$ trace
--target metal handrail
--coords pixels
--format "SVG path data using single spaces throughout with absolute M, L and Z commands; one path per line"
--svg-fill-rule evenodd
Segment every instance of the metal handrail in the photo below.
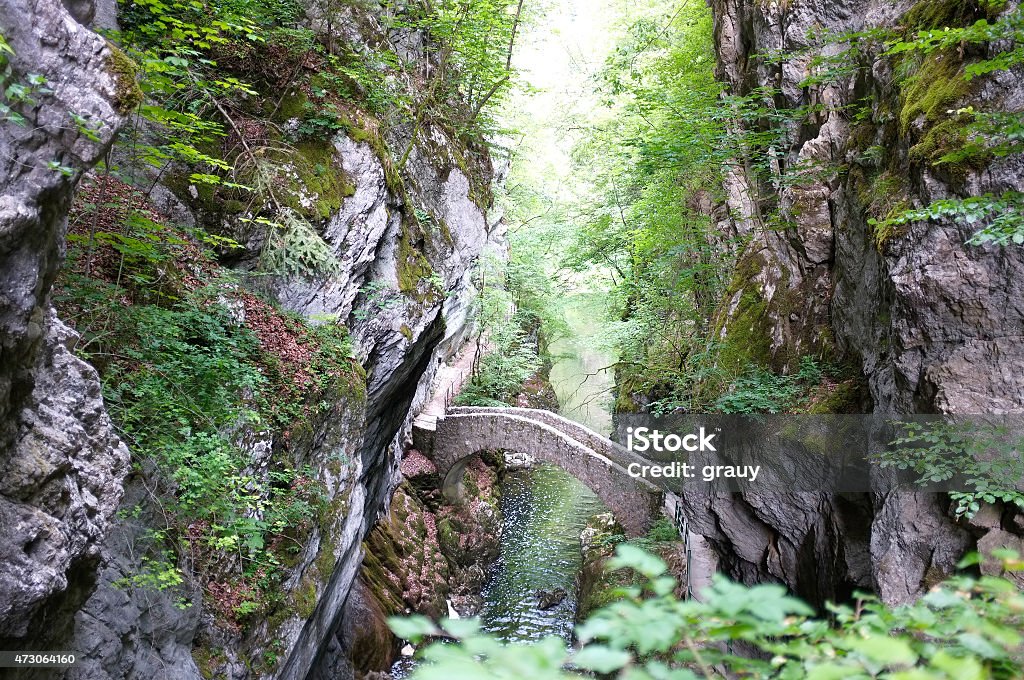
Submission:
M 676 501 L 675 508 L 675 515 L 673 519 L 682 540 L 685 554 L 685 575 L 686 581 L 684 595 L 684 599 L 692 599 L 691 569 L 692 551 L 689 539 L 688 524 L 688 519 L 682 509 L 680 504 Z

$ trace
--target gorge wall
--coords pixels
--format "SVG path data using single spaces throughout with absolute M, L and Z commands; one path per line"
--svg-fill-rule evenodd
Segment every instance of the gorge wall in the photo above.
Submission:
M 110 67 L 116 56 L 104 40 L 74 20 L 58 1 L 4 2 L 0 7 L 0 26 L 14 52 L 8 63 L 15 73 L 40 73 L 54 86 L 25 112 L 26 123 L 18 127 L 5 117 L 0 143 L 0 320 L 0 518 L 5 529 L 0 540 L 0 639 L 13 640 L 50 626 L 67 624 L 56 620 L 69 614 L 59 603 L 69 597 L 72 609 L 86 594 L 78 581 L 82 575 L 95 571 L 101 544 L 120 499 L 120 481 L 127 469 L 128 451 L 117 437 L 104 410 L 95 371 L 72 353 L 74 334 L 56 317 L 48 296 L 63 255 L 66 218 L 76 180 L 105 154 L 126 117 L 125 97 L 137 96 L 137 87 Z M 73 124 L 72 112 L 99 123 L 99 134 L 92 140 Z M 53 170 L 52 162 L 68 170 Z
M 754 172 L 751 159 L 739 159 L 726 170 L 725 202 L 717 219 L 724 235 L 747 239 L 732 283 L 713 320 L 722 340 L 753 359 L 790 372 L 801 355 L 841 357 L 854 363 L 867 390 L 853 390 L 837 408 L 851 413 L 1013 413 L 1024 409 L 1021 285 L 1024 255 L 1021 248 L 966 244 L 975 229 L 952 219 L 934 220 L 883 231 L 868 221 L 885 218 L 893 210 L 926 205 L 936 200 L 1023 189 L 1024 161 L 1019 155 L 936 164 L 937 160 L 966 141 L 956 109 L 970 104 L 979 110 L 1021 110 L 1024 76 L 1019 67 L 966 81 L 961 78 L 963 65 L 992 54 L 973 45 L 916 57 L 884 57 L 868 35 L 850 44 L 835 37 L 880 28 L 908 34 L 942 25 L 965 26 L 987 15 L 975 2 L 910 2 L 713 0 L 718 71 L 730 95 L 755 96 L 759 88 L 769 88 L 762 102 L 768 112 L 807 108 L 808 113 L 785 124 L 790 146 L 775 149 L 772 180 Z M 740 494 L 733 497 L 687 497 L 695 533 L 706 539 L 722 570 L 748 583 L 779 579 L 813 602 L 845 597 L 856 588 L 877 590 L 887 602 L 905 602 L 951 571 L 962 554 L 988 532 L 1005 537 L 1013 513 L 997 511 L 974 527 L 952 521 L 945 496 L 910 492 L 885 494 Z M 813 58 L 823 54 L 850 68 L 834 77 L 810 80 Z
M 177 561 L 186 582 L 170 590 L 141 587 L 132 579 L 146 570 L 146 547 L 165 520 L 141 460 L 129 468 L 130 450 L 117 436 L 104 407 L 97 372 L 73 353 L 82 343 L 52 310 L 51 292 L 63 256 L 73 193 L 85 173 L 104 157 L 140 98 L 129 59 L 88 27 L 96 16 L 110 26 L 113 4 L 76 3 L 69 9 L 56 0 L 10 0 L 0 5 L 0 30 L 12 47 L 11 80 L 39 73 L 48 85 L 20 107 L 28 124 L 2 123 L 0 225 L 0 517 L 5 527 L 0 538 L 0 639 L 5 649 L 77 649 L 79 661 L 66 678 L 308 677 L 323 662 L 332 678 L 351 675 L 345 606 L 362 559 L 362 543 L 389 503 L 398 481 L 401 450 L 410 436 L 409 414 L 427 397 L 435 371 L 468 332 L 473 266 L 486 249 L 504 254 L 503 225 L 488 192 L 494 173 L 488 152 L 426 118 L 411 146 L 412 125 L 388 128 L 353 106 L 351 126 L 303 143 L 300 149 L 271 159 L 280 199 L 313 223 L 335 262 L 326 273 L 255 276 L 270 231 L 253 221 L 241 203 L 218 200 L 181 165 L 157 174 L 120 148 L 107 157 L 151 187 L 144 199 L 146 213 L 184 228 L 237 236 L 238 247 L 220 252 L 220 263 L 198 256 L 172 272 L 184 281 L 230 266 L 243 285 L 224 294 L 234 325 L 257 329 L 262 348 L 305 376 L 312 368 L 310 331 L 295 331 L 286 314 L 346 325 L 355 356 L 326 358 L 331 379 L 305 382 L 302 411 L 316 414 L 296 427 L 246 425 L 230 436 L 252 461 L 246 473 L 269 488 L 280 464 L 307 471 L 322 493 L 320 514 L 302 531 L 301 550 L 285 563 L 277 608 L 246 619 L 238 615 L 234 560 L 211 566 L 208 549 L 197 544 Z M 379 22 L 383 7 L 370 3 L 342 7 L 330 39 L 369 49 L 387 40 L 430 70 L 425 34 L 412 28 L 391 32 Z M 301 62 L 285 85 L 285 100 L 261 122 L 251 111 L 244 114 L 266 129 L 295 129 L 310 91 Z M 92 198 L 125 188 L 112 178 L 93 176 L 83 182 Z M 385 148 L 400 149 L 411 148 L 399 171 Z M 323 25 L 312 3 L 301 25 Z M 280 306 L 278 310 L 244 292 L 246 285 Z M 253 97 L 277 97 L 283 93 L 272 88 Z

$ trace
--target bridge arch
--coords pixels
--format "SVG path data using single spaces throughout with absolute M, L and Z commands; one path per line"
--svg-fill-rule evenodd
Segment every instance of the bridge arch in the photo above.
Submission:
M 498 449 L 522 452 L 561 468 L 588 486 L 603 502 L 630 535 L 642 535 L 661 514 L 666 502 L 664 492 L 649 481 L 629 475 L 626 470 L 628 451 L 578 424 L 548 411 L 513 408 L 454 408 L 436 421 L 429 448 L 442 481 L 442 491 L 449 502 L 459 502 L 465 497 L 462 483 L 465 465 L 483 450 Z

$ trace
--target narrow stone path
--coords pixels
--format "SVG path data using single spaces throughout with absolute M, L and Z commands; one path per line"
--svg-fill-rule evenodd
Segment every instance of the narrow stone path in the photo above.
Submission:
M 486 341 L 482 342 L 479 348 L 476 339 L 471 339 L 465 343 L 459 352 L 450 363 L 445 364 L 436 372 L 431 399 L 414 420 L 414 428 L 429 431 L 435 431 L 437 420 L 444 417 L 448 408 L 454 399 L 472 376 L 472 369 L 480 349 L 486 351 Z

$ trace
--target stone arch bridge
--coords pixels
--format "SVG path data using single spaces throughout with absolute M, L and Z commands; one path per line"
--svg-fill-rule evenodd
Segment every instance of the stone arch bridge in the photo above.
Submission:
M 442 481 L 442 490 L 448 501 L 459 502 L 463 497 L 462 479 L 466 464 L 483 450 L 498 449 L 521 452 L 560 467 L 587 485 L 599 497 L 630 535 L 645 533 L 652 523 L 666 512 L 670 518 L 679 518 L 675 496 L 645 479 L 628 475 L 627 468 L 630 463 L 650 463 L 613 441 L 553 412 L 522 408 L 450 407 L 444 412 L 417 420 L 414 430 L 415 445 L 434 460 Z

